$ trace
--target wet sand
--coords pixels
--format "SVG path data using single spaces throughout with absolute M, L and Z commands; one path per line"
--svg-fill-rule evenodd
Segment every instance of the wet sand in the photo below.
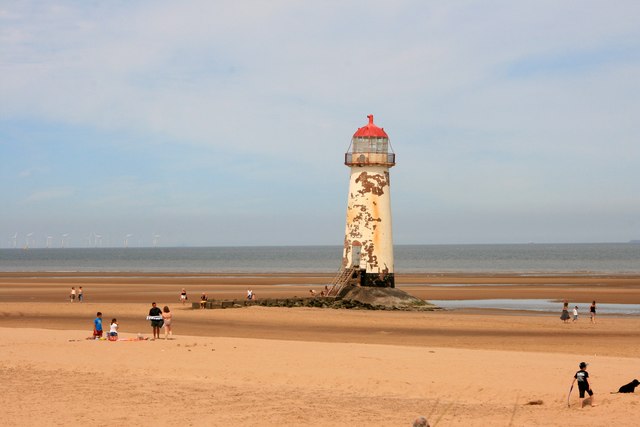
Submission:
M 0 370 L 5 391 L 0 398 L 0 413 L 9 425 L 68 425 L 84 423 L 99 425 L 225 425 L 248 422 L 270 425 L 409 425 L 417 415 L 428 415 L 440 425 L 565 425 L 568 421 L 583 425 L 637 425 L 634 419 L 640 401 L 637 395 L 612 395 L 608 392 L 640 376 L 640 316 L 601 316 L 592 325 L 584 314 L 577 323 L 562 324 L 558 314 L 474 310 L 423 312 L 366 311 L 300 308 L 295 309 L 255 307 L 219 310 L 193 310 L 177 301 L 182 286 L 194 300 L 203 291 L 213 298 L 243 298 L 249 287 L 260 297 L 307 296 L 310 287 L 319 291 L 330 275 L 282 274 L 269 275 L 0 273 Z M 640 276 L 602 276 L 408 275 L 399 277 L 397 286 L 419 297 L 429 299 L 525 298 L 569 300 L 573 302 L 640 302 Z M 170 306 L 174 314 L 175 339 L 167 341 L 120 342 L 88 341 L 96 311 L 103 311 L 106 326 L 111 317 L 118 317 L 123 337 L 152 336 L 146 316 L 151 301 Z M 566 407 L 566 395 L 579 361 L 588 361 L 599 406 L 578 411 L 575 390 L 572 409 Z M 68 303 L 70 286 L 84 286 L 85 303 Z M 525 405 L 533 400 L 543 400 L 543 405 Z M 51 387 L 38 387 L 43 381 Z

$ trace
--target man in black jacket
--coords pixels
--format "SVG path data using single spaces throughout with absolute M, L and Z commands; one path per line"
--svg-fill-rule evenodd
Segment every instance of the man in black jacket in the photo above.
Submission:
M 152 307 L 149 312 L 149 317 L 151 321 L 151 325 L 153 330 L 153 339 L 160 338 L 160 330 L 163 325 L 162 314 L 161 309 L 157 307 L 155 302 L 153 302 Z

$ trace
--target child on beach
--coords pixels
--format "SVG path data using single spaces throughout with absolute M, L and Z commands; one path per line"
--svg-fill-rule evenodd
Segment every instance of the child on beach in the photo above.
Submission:
M 110 325 L 109 338 L 109 340 L 113 341 L 117 340 L 118 334 L 118 326 L 117 319 L 113 318 Z
M 182 288 L 182 290 L 180 296 L 181 303 L 184 305 L 188 298 L 187 296 L 187 292 L 186 292 L 185 288 Z
M 78 298 L 78 302 L 83 302 L 83 288 L 81 287 L 79 287 L 77 294 Z
M 97 312 L 96 317 L 94 320 L 94 326 L 93 337 L 94 339 L 98 339 L 102 337 L 103 333 L 102 324 L 102 314 L 101 312 Z
M 596 323 L 595 316 L 596 318 L 596 301 L 594 300 L 591 305 L 590 308 L 590 315 L 591 323 Z
M 76 297 L 76 292 L 75 287 L 72 287 L 70 293 L 70 302 L 74 302 Z
M 575 306 L 573 310 L 573 322 L 577 321 L 578 319 L 578 306 Z
M 588 380 L 589 376 L 588 372 L 586 371 L 588 364 L 582 361 L 579 365 L 580 370 L 575 373 L 571 387 L 572 389 L 577 379 L 579 389 L 580 407 L 581 408 L 584 406 L 585 392 L 590 396 L 590 403 L 592 407 L 596 406 L 593 401 L 593 391 L 592 391 Z

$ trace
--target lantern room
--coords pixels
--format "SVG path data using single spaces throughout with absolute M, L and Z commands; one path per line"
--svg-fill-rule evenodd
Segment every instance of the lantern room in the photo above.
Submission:
M 378 127 L 374 124 L 373 115 L 367 115 L 369 121 L 367 125 L 360 128 L 354 133 L 349 150 L 345 155 L 345 165 L 350 166 L 378 165 L 382 166 L 391 167 L 395 165 L 395 154 L 391 148 L 388 136 L 383 128 Z

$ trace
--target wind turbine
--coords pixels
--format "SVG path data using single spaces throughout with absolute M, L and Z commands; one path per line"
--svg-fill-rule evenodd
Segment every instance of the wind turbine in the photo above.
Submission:
M 66 244 L 68 244 L 68 239 L 69 233 L 64 233 L 63 235 L 62 233 L 61 243 L 61 247 L 64 248 L 66 247 Z
M 153 246 L 156 247 L 157 247 L 159 241 L 160 235 L 158 234 L 154 234 L 153 237 Z
M 132 234 L 127 234 L 124 239 L 124 247 L 127 248 L 128 248 L 128 239 L 134 235 Z
M 100 248 L 101 246 L 102 248 L 102 235 L 98 235 L 94 233 L 95 246 L 98 247 L 98 243 Z
M 30 238 L 32 237 L 34 233 L 33 232 L 26 234 L 25 243 L 25 248 L 23 249 L 29 249 Z
M 13 242 L 13 248 L 15 249 L 17 246 L 17 239 L 18 233 L 16 232 L 12 238 Z
M 47 236 L 46 239 L 46 248 L 51 248 L 51 244 L 52 242 L 53 236 Z

